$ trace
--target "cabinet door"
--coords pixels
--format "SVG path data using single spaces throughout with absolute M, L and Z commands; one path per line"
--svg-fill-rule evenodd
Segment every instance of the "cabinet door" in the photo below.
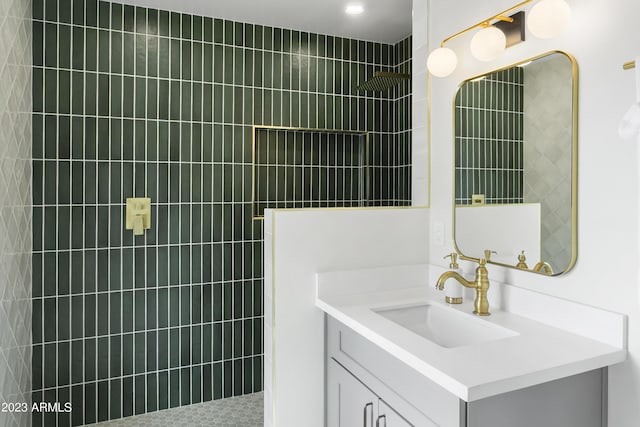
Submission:
M 339 364 L 332 359 L 329 359 L 327 378 L 327 394 L 326 398 L 327 404 L 327 427 L 374 427 L 374 420 L 377 416 L 378 412 L 378 397 Z
M 390 407 L 381 399 L 379 399 L 378 417 L 376 418 L 376 422 L 375 427 L 414 427 L 402 417 L 394 410 Z

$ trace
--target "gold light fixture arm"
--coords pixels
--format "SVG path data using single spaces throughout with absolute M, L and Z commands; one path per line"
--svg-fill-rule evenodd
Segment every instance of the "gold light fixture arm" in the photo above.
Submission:
M 526 0 L 491 17 L 482 21 L 479 23 L 465 29 L 447 38 L 442 41 L 441 46 L 442 48 L 448 42 L 468 32 L 480 27 L 485 27 L 491 25 L 491 21 L 498 20 L 502 21 L 513 22 L 513 19 L 505 16 L 511 12 L 518 9 L 527 4 L 532 2 L 534 0 Z
M 636 68 L 636 61 L 630 61 L 623 64 L 623 68 L 624 70 L 628 70 Z

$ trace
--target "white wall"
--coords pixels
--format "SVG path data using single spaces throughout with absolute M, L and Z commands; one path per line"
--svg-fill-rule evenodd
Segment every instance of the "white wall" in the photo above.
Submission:
M 640 319 L 637 270 L 638 258 L 638 219 L 637 144 L 621 140 L 616 133 L 619 120 L 634 100 L 634 77 L 632 71 L 623 71 L 621 64 L 640 55 L 640 32 L 638 24 L 640 17 L 640 3 L 636 0 L 568 0 L 573 12 L 570 28 L 561 36 L 552 40 L 540 40 L 527 33 L 527 42 L 509 49 L 500 59 L 487 63 L 481 63 L 473 59 L 468 50 L 471 35 L 465 35 L 447 45 L 458 52 L 459 62 L 457 71 L 449 78 L 431 80 L 431 224 L 445 224 L 446 236 L 451 236 L 452 182 L 452 100 L 458 84 L 466 78 L 555 49 L 565 50 L 576 57 L 579 67 L 579 151 L 578 260 L 572 271 L 560 277 L 548 278 L 520 271 L 491 267 L 490 276 L 523 287 L 619 312 L 629 314 L 629 360 L 611 369 L 609 380 L 609 425 L 613 427 L 637 426 L 640 415 Z M 512 6 L 515 2 L 511 0 L 480 2 L 476 0 L 414 0 L 414 80 L 414 89 L 426 84 L 426 70 L 427 36 L 431 41 L 431 48 L 437 47 L 442 39 Z M 438 245 L 432 238 L 430 248 L 432 264 L 445 265 L 441 257 L 453 248 L 448 238 L 443 245 Z M 425 151 L 426 141 L 417 131 L 414 140 L 416 152 Z M 427 108 L 414 103 L 414 116 L 422 120 Z M 419 175 L 414 181 L 414 186 L 420 184 Z
M 290 427 L 324 427 L 324 313 L 315 307 L 316 285 L 316 272 L 323 272 L 411 264 L 425 264 L 428 259 L 428 210 L 423 208 L 373 208 L 369 209 L 350 209 L 266 210 L 264 227 L 265 245 L 265 426 Z

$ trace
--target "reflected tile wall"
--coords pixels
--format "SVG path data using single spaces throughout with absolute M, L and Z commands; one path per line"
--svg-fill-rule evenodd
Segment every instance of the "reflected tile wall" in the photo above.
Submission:
M 491 74 L 480 80 L 466 83 L 457 93 L 455 103 L 456 107 L 455 128 L 455 192 L 456 204 L 463 205 L 471 204 L 471 194 L 484 194 L 486 204 L 495 204 L 522 203 L 524 199 L 524 168 L 523 129 L 524 125 L 523 92 L 523 70 L 519 66 Z

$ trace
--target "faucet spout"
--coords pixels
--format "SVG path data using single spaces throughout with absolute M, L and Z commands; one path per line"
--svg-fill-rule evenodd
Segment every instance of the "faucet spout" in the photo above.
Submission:
M 489 305 L 487 297 L 487 292 L 489 287 L 488 272 L 485 259 L 480 259 L 479 265 L 476 269 L 476 278 L 472 281 L 467 280 L 458 273 L 453 271 L 448 271 L 442 274 L 438 279 L 436 286 L 437 289 L 442 290 L 444 289 L 445 282 L 450 279 L 453 279 L 463 286 L 477 290 L 474 302 L 474 309 L 473 314 L 480 316 L 486 316 L 490 315 L 489 309 Z
M 435 287 L 439 290 L 443 290 L 445 283 L 448 279 L 454 279 L 463 286 L 470 288 L 476 288 L 476 283 L 465 279 L 458 273 L 454 271 L 447 271 L 440 276 Z

